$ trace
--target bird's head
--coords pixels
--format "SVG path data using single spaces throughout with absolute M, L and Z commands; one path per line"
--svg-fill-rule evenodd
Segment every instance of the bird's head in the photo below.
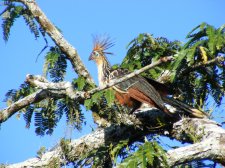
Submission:
M 100 61 L 102 61 L 106 59 L 105 55 L 108 54 L 113 54 L 109 52 L 107 52 L 105 51 L 114 45 L 114 44 L 109 37 L 103 38 L 98 37 L 94 37 L 94 43 L 93 50 L 90 55 L 89 58 L 89 60 L 94 60 L 97 64 Z

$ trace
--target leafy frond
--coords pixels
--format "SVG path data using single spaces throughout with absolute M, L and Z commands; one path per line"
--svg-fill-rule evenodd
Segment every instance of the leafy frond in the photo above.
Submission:
M 22 84 L 21 84 L 18 90 L 14 89 L 9 90 L 6 94 L 5 97 L 4 101 L 10 103 L 8 104 L 13 103 L 19 100 L 20 99 L 25 97 L 33 93 L 36 89 L 32 87 L 28 84 L 26 82 Z
M 146 34 L 141 34 L 136 38 L 131 41 L 128 46 L 129 48 L 126 56 L 123 61 L 121 65 L 122 68 L 126 68 L 130 70 L 130 71 L 134 71 L 135 69 L 139 69 L 149 64 L 153 61 L 158 59 L 161 57 L 172 55 L 176 54 L 180 49 L 181 48 L 180 43 L 179 41 L 174 41 L 172 42 L 167 39 L 163 37 L 155 38 L 152 35 L 144 33 Z M 161 73 L 165 67 L 157 67 L 153 69 L 152 69 L 142 75 L 146 75 L 146 77 L 157 78 Z
M 6 7 L 0 14 L 2 16 L 3 20 L 2 24 L 3 34 L 3 39 L 7 42 L 9 38 L 11 28 L 16 20 L 18 18 L 21 16 L 24 18 L 25 22 L 29 28 L 32 34 L 34 34 L 36 40 L 38 38 L 40 33 L 41 33 L 44 38 L 45 42 L 46 40 L 46 39 L 43 32 L 38 28 L 38 24 L 36 23 L 35 19 L 30 11 L 24 6 L 18 5 L 10 1 L 4 1 Z
M 43 118 L 41 113 L 40 112 L 36 112 L 35 115 L 35 124 L 36 128 L 35 131 L 37 135 L 41 135 L 41 136 L 45 135 L 45 128 L 43 124 Z
M 48 72 L 50 75 L 50 79 L 51 77 L 53 82 L 58 82 L 63 80 L 66 73 L 67 61 L 67 59 L 64 53 L 57 47 L 51 47 L 49 52 L 47 54 L 45 58 L 45 64 L 44 62 L 43 72 L 44 76 L 47 76 Z
M 127 158 L 122 161 L 123 162 L 116 167 L 122 168 L 131 167 L 135 167 L 142 166 L 140 167 L 158 168 L 162 167 L 164 168 L 169 167 L 167 163 L 166 153 L 162 147 L 155 141 L 151 142 L 146 142 L 142 145 L 138 147 L 137 151 L 131 154 Z
M 170 69 L 174 74 L 172 79 L 174 88 L 179 88 L 180 91 L 184 91 L 179 96 L 188 103 L 196 106 L 197 107 L 202 108 L 210 96 L 212 96 L 217 105 L 221 104 L 222 97 L 224 96 L 224 92 L 225 88 L 223 87 L 222 83 L 224 83 L 225 78 L 223 74 L 224 72 L 224 66 L 223 68 L 224 61 L 220 62 L 216 62 L 209 66 L 203 66 L 209 61 L 215 59 L 220 56 L 224 56 L 225 42 L 225 38 L 224 25 L 217 29 L 212 26 L 205 23 L 201 23 L 203 24 L 199 25 L 189 33 L 187 37 L 191 39 L 184 45 L 184 46 L 180 52 L 175 56 L 175 59 Z M 199 68 L 193 68 L 196 66 L 202 64 Z
M 71 125 L 78 130 L 80 130 L 82 129 L 82 125 L 84 122 L 84 115 L 82 111 L 79 103 L 68 98 L 65 99 L 60 101 L 59 101 L 57 105 L 58 106 L 56 112 L 59 120 L 61 118 L 63 113 L 65 113 L 67 121 L 68 124 Z
M 3 39 L 7 42 L 9 37 L 11 28 L 13 25 L 16 19 L 21 16 L 24 9 L 23 6 L 15 6 L 14 4 L 10 3 L 8 7 L 6 9 L 4 13 L 2 13 L 3 17 L 2 27 L 3 31 Z
M 24 119 L 26 124 L 26 128 L 30 128 L 31 121 L 34 111 L 34 107 L 35 106 L 31 105 L 27 107 L 25 111 L 26 111 L 23 116 L 24 116 Z
M 56 101 L 52 99 L 45 99 L 36 106 L 35 117 L 35 124 L 36 128 L 35 130 L 36 134 L 42 136 L 46 134 L 52 134 L 55 127 L 56 127 L 57 123 L 56 115 L 55 115 Z M 40 110 L 37 109 L 38 105 Z
M 23 10 L 23 17 L 31 32 L 32 33 L 33 33 L 36 39 L 39 37 L 39 30 L 37 25 L 35 21 L 33 16 L 28 9 L 24 9 L 26 10 Z

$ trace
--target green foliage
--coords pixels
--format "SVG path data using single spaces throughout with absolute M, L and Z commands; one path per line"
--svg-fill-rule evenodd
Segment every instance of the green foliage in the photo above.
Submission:
M 25 22 L 29 28 L 32 34 L 34 34 L 34 35 L 36 39 L 40 36 L 39 35 L 40 30 L 39 30 L 36 22 L 33 16 L 28 9 L 23 6 L 19 5 L 16 5 L 10 1 L 5 1 L 6 8 L 2 11 L 0 15 L 2 16 L 3 20 L 2 26 L 3 32 L 3 39 L 7 42 L 9 38 L 10 32 L 11 29 L 13 25 L 17 18 L 21 17 L 22 16 L 24 18 Z M 42 33 L 41 33 L 42 35 L 44 34 Z
M 103 92 L 96 92 L 96 93 L 92 95 L 90 99 L 86 99 L 84 102 L 84 106 L 85 106 L 87 110 L 89 110 L 95 105 L 101 104 L 99 103 L 104 101 L 103 98 Z
M 173 73 L 171 80 L 173 84 L 173 88 L 176 88 L 176 91 L 181 90 L 180 96 L 182 100 L 197 107 L 201 108 L 205 105 L 210 95 L 218 105 L 221 105 L 221 101 L 224 94 L 225 86 L 224 88 L 225 78 L 225 71 L 224 60 L 221 62 L 213 62 L 210 66 L 206 65 L 208 61 L 212 61 L 220 56 L 224 57 L 225 51 L 225 27 L 224 25 L 217 29 L 212 26 L 205 23 L 202 23 L 192 30 L 187 36 L 189 40 L 182 48 L 180 52 L 175 55 L 175 60 L 171 65 L 170 69 Z M 194 68 L 199 65 L 202 65 L 197 68 Z
M 64 81 L 63 80 L 66 73 L 67 63 L 67 59 L 65 55 L 59 48 L 60 47 L 54 46 L 56 47 L 51 47 L 50 50 L 45 57 L 45 61 L 43 69 L 43 72 L 44 76 L 47 76 L 49 72 L 51 80 L 54 82 Z
M 52 134 L 54 129 L 56 126 L 56 117 L 54 112 L 55 108 L 55 101 L 52 99 L 46 99 L 39 103 L 39 108 L 41 109 L 36 109 L 35 116 L 35 124 L 36 128 L 35 131 L 37 135 L 41 135 L 42 136 L 46 134 Z
M 113 105 L 115 97 L 114 96 L 115 92 L 114 94 L 114 90 L 110 89 L 107 89 L 104 93 L 105 99 L 106 97 L 107 104 L 109 107 Z
M 71 100 L 72 99 L 67 98 L 66 99 L 58 100 L 50 99 L 46 99 L 41 102 L 37 104 L 35 104 L 35 123 L 36 129 L 35 131 L 37 134 L 42 136 L 46 134 L 52 134 L 54 130 L 61 118 L 63 114 L 65 114 L 67 119 L 67 123 L 71 125 L 75 128 L 79 130 L 81 130 L 83 122 L 84 122 L 84 117 L 80 107 L 79 103 Z
M 116 163 L 117 158 L 120 154 L 121 156 L 122 151 L 124 148 L 128 147 L 128 143 L 129 141 L 128 139 L 126 140 L 122 140 L 117 144 L 115 146 L 112 144 L 111 143 L 109 147 L 110 149 L 110 155 L 112 159 L 112 162 L 113 160 L 115 165 Z
M 85 106 L 87 110 L 90 110 L 93 106 L 102 104 L 103 106 L 103 104 L 108 107 L 111 107 L 114 103 L 115 98 L 114 95 L 115 94 L 113 90 L 112 89 L 108 89 L 103 91 L 97 92 L 96 93 L 92 95 L 90 99 L 86 99 L 84 103 L 84 107 Z
M 87 91 L 92 89 L 96 87 L 94 86 L 96 85 L 88 83 L 86 79 L 83 77 L 81 76 L 73 80 L 73 84 L 74 88 L 80 91 Z
M 162 37 L 156 38 L 149 34 L 140 34 L 139 36 L 131 41 L 128 46 L 129 48 L 127 54 L 122 63 L 121 66 L 123 68 L 129 69 L 130 71 L 134 71 L 135 69 L 139 69 L 149 64 L 153 61 L 158 59 L 161 57 L 173 55 L 180 49 L 180 42 L 177 41 L 171 42 L 165 38 Z M 148 72 L 144 74 L 150 77 L 157 78 L 160 73 L 158 73 L 163 71 L 162 67 L 157 67 Z
M 6 94 L 5 97 L 4 101 L 7 102 L 8 105 L 10 105 L 10 104 L 15 102 L 22 98 L 27 96 L 31 94 L 36 91 L 36 89 L 32 87 L 27 83 L 22 83 L 24 84 L 21 84 L 18 90 L 14 89 L 9 90 Z
M 224 97 L 225 87 L 225 61 L 220 62 L 212 61 L 219 57 L 224 57 L 225 53 L 225 25 L 224 25 L 217 29 L 212 26 L 205 23 L 202 23 L 196 27 L 187 35 L 188 41 L 182 47 L 180 42 L 176 41 L 172 42 L 163 37 L 157 38 L 153 38 L 153 36 L 148 34 L 141 34 L 129 43 L 128 47 L 129 47 L 127 54 L 121 65 L 122 68 L 126 68 L 132 71 L 139 69 L 155 60 L 158 60 L 160 57 L 173 55 L 175 60 L 171 63 L 166 63 L 149 70 L 142 74 L 143 76 L 156 79 L 166 70 L 170 70 L 169 80 L 165 81 L 169 88 L 172 88 L 173 93 L 182 101 L 201 109 L 206 105 L 209 97 L 213 97 L 214 101 L 219 105 L 221 105 L 222 98 Z M 213 63 L 208 64 L 209 60 Z
M 14 23 L 16 19 L 22 15 L 22 10 L 25 9 L 21 6 L 14 6 L 13 4 L 9 4 L 9 5 L 4 11 L 4 12 L 3 14 L 2 12 L 3 18 L 4 16 L 2 25 L 3 31 L 3 38 L 5 41 L 9 41 L 8 40 L 10 34 L 10 30 Z
M 29 10 L 25 9 L 23 13 L 23 17 L 32 34 L 34 34 L 35 38 L 37 39 L 39 36 L 39 30 L 37 25 L 35 21 L 33 16 L 32 15 Z M 43 36 L 43 33 L 42 34 Z
M 59 101 L 58 102 L 58 107 L 57 111 L 56 111 L 60 119 L 62 115 L 62 113 L 63 111 L 66 115 L 68 125 L 69 124 L 73 126 L 78 130 L 80 130 L 82 129 L 82 125 L 84 122 L 84 115 L 81 109 L 79 102 L 71 100 L 72 99 L 67 98 L 66 99 Z
M 34 111 L 34 105 L 31 105 L 25 108 L 25 112 L 23 116 L 24 116 L 24 119 L 26 124 L 26 128 L 30 128 L 31 121 Z
M 37 135 L 41 135 L 42 136 L 46 134 L 52 134 L 55 128 L 62 117 L 63 114 L 65 114 L 67 119 L 67 123 L 73 125 L 75 129 L 81 130 L 82 126 L 84 122 L 84 116 L 81 110 L 80 105 L 79 103 L 68 98 L 62 99 L 52 99 L 48 98 L 36 104 L 32 104 L 22 109 L 21 112 L 24 112 L 24 118 L 26 125 L 27 128 L 31 127 L 30 126 L 33 115 L 34 115 L 34 119 L 35 131 Z M 6 93 L 6 97 L 5 100 L 7 103 L 9 105 L 35 92 L 36 90 L 26 83 L 23 83 L 18 90 L 14 89 L 10 90 Z
M 37 152 L 37 157 L 41 159 L 43 155 L 46 151 L 46 147 L 43 146 L 41 147 L 40 148 Z
M 116 167 L 121 168 L 128 168 L 126 167 L 133 168 L 140 167 L 145 168 L 149 167 L 156 168 L 162 167 L 164 168 L 169 167 L 166 161 L 166 153 L 162 147 L 155 141 L 151 142 L 146 141 L 143 145 L 139 146 L 137 150 L 133 153 L 128 156 L 127 158 L 122 161 L 123 162 Z

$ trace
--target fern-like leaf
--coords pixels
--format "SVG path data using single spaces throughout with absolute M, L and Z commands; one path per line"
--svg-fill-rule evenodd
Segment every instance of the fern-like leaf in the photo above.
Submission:
M 24 116 L 24 119 L 26 123 L 26 128 L 30 128 L 31 121 L 33 114 L 34 110 L 34 106 L 32 104 L 30 107 L 29 105 L 26 109 L 26 111 L 23 116 Z
M 158 145 L 158 143 L 154 141 L 152 142 L 146 142 L 141 146 L 139 146 L 137 151 L 133 153 L 125 159 L 122 161 L 123 162 L 116 167 L 120 167 L 119 168 L 131 167 L 139 165 L 144 168 L 146 167 L 155 168 L 164 168 L 169 167 L 166 160 L 166 153 L 162 147 Z
M 43 71 L 43 72 L 46 77 L 49 72 L 50 75 L 50 79 L 51 77 L 53 82 L 58 82 L 63 80 L 66 72 L 67 63 L 67 59 L 66 57 L 61 51 L 58 47 L 51 47 L 49 52 L 47 54 L 45 58 L 45 61 Z
M 8 14 L 9 13 L 7 17 L 3 18 L 2 29 L 3 27 L 3 38 L 5 41 L 6 42 L 8 41 L 10 33 L 11 28 L 13 25 L 16 19 L 22 15 L 22 12 L 24 8 L 21 6 L 17 6 L 11 5 L 8 11 L 7 9 Z
M 32 33 L 34 34 L 36 40 L 39 36 L 39 30 L 37 25 L 34 19 L 34 18 L 30 12 L 26 9 L 23 11 L 23 17 L 27 25 L 28 25 L 31 32 Z

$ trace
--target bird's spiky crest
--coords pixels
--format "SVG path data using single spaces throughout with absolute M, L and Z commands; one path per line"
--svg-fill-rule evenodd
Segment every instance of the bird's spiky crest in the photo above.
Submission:
M 112 40 L 109 36 L 105 36 L 106 35 L 102 36 L 93 36 L 93 40 L 94 46 L 93 50 L 96 51 L 101 51 L 106 54 L 113 54 L 109 52 L 106 52 L 106 50 L 112 47 L 113 45 L 114 47 L 114 42 Z

